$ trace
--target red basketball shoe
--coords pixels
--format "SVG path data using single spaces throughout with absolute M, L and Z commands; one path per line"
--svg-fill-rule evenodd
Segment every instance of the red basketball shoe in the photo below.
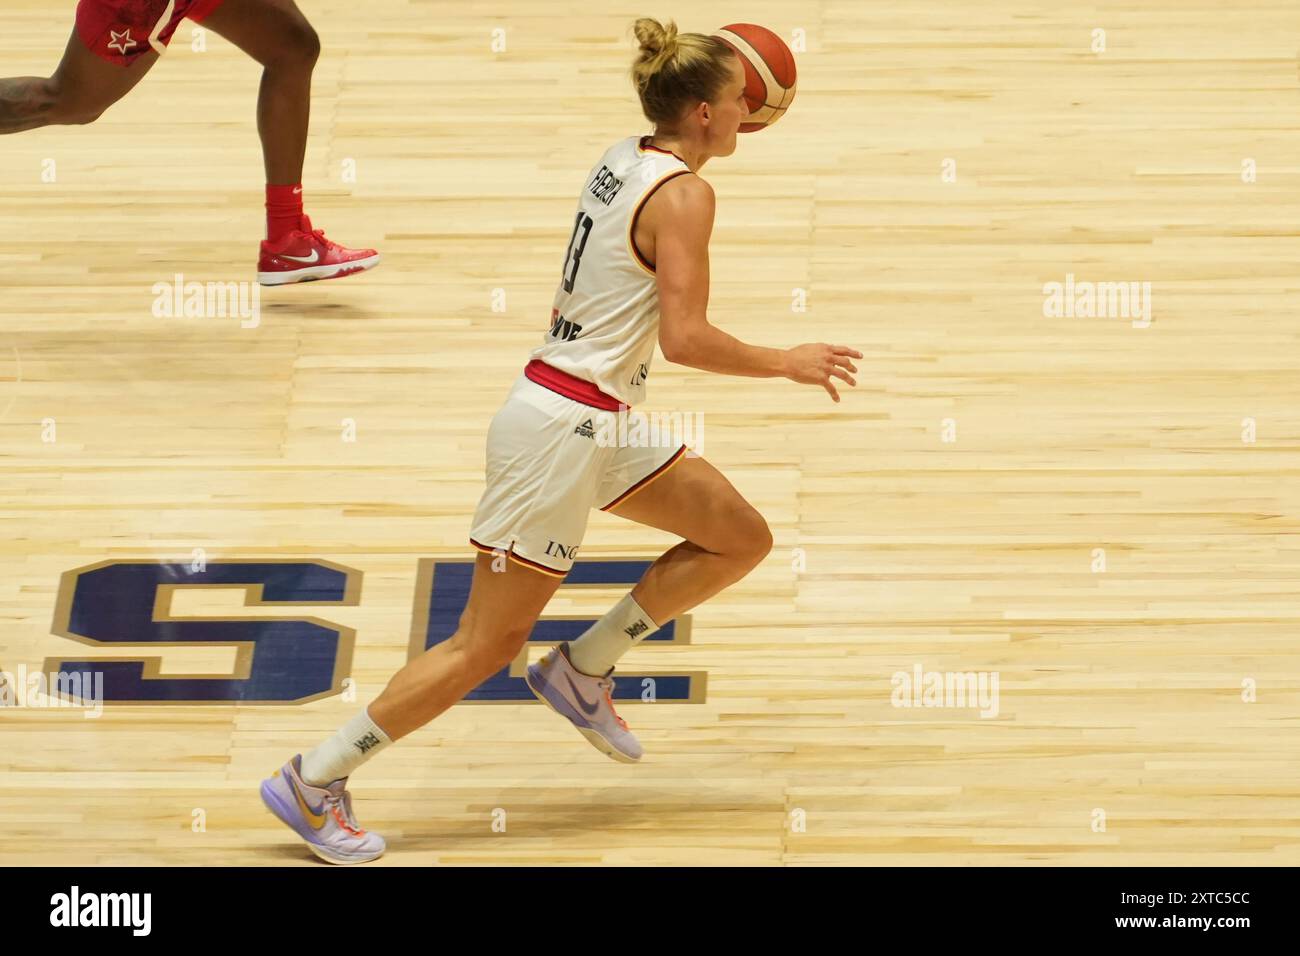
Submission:
M 275 241 L 262 240 L 258 268 L 258 282 L 268 286 L 341 277 L 368 270 L 379 263 L 380 255 L 373 249 L 355 250 L 338 245 L 325 237 L 322 230 L 313 230 L 309 217 L 304 215 L 299 229 L 291 231 Z

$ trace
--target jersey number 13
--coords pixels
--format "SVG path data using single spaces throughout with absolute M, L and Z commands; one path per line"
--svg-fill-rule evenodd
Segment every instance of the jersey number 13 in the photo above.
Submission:
M 579 211 L 567 250 L 562 277 L 563 290 L 567 293 L 572 293 L 583 253 L 593 224 L 592 218 L 583 212 Z M 580 230 L 582 234 L 580 241 L 578 235 Z

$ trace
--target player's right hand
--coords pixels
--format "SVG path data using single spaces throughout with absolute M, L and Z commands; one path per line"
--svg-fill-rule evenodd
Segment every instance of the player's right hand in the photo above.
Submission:
M 852 387 L 857 383 L 850 373 L 854 373 L 858 370 L 851 360 L 864 358 L 862 353 L 845 346 L 818 343 L 802 345 L 786 350 L 784 354 L 784 376 L 800 384 L 817 385 L 823 386 L 835 402 L 840 400 L 837 390 L 832 382 L 832 378 L 839 378 Z

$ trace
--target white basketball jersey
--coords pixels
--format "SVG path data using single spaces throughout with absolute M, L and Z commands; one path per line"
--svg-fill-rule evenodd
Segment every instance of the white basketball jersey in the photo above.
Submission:
M 530 357 L 597 386 L 602 392 L 630 406 L 642 401 L 659 330 L 659 302 L 653 265 L 642 258 L 633 241 L 633 230 L 644 203 L 665 181 L 691 171 L 678 156 L 648 144 L 649 137 L 630 137 L 611 147 L 587 178 L 573 220 L 560 284 L 553 303 L 550 329 Z

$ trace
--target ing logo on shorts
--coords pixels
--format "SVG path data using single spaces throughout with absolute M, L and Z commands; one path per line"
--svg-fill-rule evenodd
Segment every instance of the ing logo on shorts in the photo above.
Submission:
M 545 553 L 550 556 L 571 560 L 576 558 L 580 546 L 567 546 L 553 541 L 549 541 Z

